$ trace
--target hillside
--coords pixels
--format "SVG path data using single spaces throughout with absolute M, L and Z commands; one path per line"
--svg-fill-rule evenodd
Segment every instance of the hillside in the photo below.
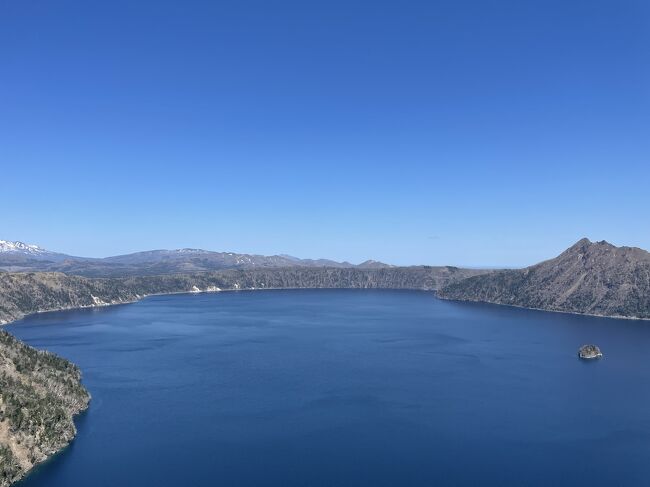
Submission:
M 22 343 L 0 329 L 0 487 L 5 487 L 21 477 L 33 466 L 67 445 L 77 433 L 72 418 L 87 407 L 90 397 L 80 382 L 81 375 L 78 368 L 66 360 L 48 352 L 37 350 Z
M 501 271 L 468 278 L 445 286 L 437 293 L 441 298 L 468 301 L 477 301 L 556 311 L 636 318 L 650 318 L 650 253 L 642 249 L 629 247 L 617 247 L 604 241 L 592 242 L 587 239 L 582 239 L 557 257 L 524 269 Z
M 131 302 L 152 294 L 217 290 L 285 288 L 383 288 L 436 290 L 450 282 L 486 271 L 448 267 L 396 267 L 374 268 L 288 267 L 286 268 L 234 269 L 215 272 L 118 278 L 89 278 L 58 273 L 0 273 L 0 323 L 5 323 L 35 312 Z

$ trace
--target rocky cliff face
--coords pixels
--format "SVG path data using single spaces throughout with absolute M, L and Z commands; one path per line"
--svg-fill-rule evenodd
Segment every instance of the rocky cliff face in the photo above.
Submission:
M 67 445 L 77 433 L 72 418 L 87 407 L 90 397 L 80 382 L 80 372 L 78 368 L 66 360 L 51 353 L 37 350 L 22 343 L 4 331 L 0 331 L 0 487 L 6 487 L 21 477 L 33 466 Z
M 446 267 L 416 267 L 398 268 L 394 267 L 366 269 L 354 268 L 315 268 L 291 267 L 266 269 L 236 269 L 207 273 L 102 279 L 71 276 L 59 273 L 0 273 L 0 321 L 5 323 L 35 312 L 131 302 L 152 294 L 217 290 L 287 288 L 359 288 L 438 289 L 446 284 L 484 271 Z
M 650 253 L 638 248 L 617 247 L 606 242 L 592 242 L 582 239 L 557 257 L 524 269 L 503 271 L 472 277 L 445 285 L 437 294 L 446 299 L 487 302 L 548 310 L 636 318 L 650 318 Z

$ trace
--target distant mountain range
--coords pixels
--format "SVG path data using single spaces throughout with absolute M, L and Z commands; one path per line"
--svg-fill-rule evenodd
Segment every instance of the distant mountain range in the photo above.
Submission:
M 582 239 L 555 258 L 520 270 L 505 270 L 471 277 L 451 283 L 439 290 L 438 295 L 446 299 L 484 302 L 547 310 L 610 316 L 650 318 L 650 253 L 642 249 L 630 247 L 617 247 L 605 241 L 598 242 Z
M 50 251 L 37 246 L 23 243 L 0 240 L 0 269 L 11 272 L 26 271 L 53 271 L 90 277 L 107 277 L 174 274 L 204 272 L 239 268 L 308 267 L 359 268 L 366 269 L 387 268 L 392 266 L 373 260 L 369 260 L 357 265 L 325 259 L 302 259 L 286 255 L 278 255 L 268 256 L 227 252 L 217 252 L 199 249 L 154 250 L 103 258 L 89 258 L 73 256 Z

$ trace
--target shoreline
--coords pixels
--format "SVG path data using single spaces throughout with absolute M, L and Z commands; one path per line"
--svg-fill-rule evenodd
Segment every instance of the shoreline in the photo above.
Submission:
M 184 294 L 207 294 L 227 292 L 278 290 L 323 290 L 327 289 L 338 290 L 397 290 L 430 292 L 436 298 L 444 301 L 462 303 L 476 303 L 538 311 L 610 319 L 619 319 L 635 321 L 646 321 L 650 322 L 650 318 L 632 316 L 610 315 L 591 313 L 584 313 L 576 311 L 550 309 L 530 307 L 520 305 L 500 303 L 488 301 L 467 299 L 452 299 L 439 296 L 437 289 L 417 288 L 389 288 L 369 287 L 365 288 L 355 287 L 346 288 L 336 287 L 264 287 L 242 288 L 237 287 L 225 289 L 187 290 L 139 295 L 134 299 L 115 302 L 102 302 L 90 305 L 74 306 L 69 306 L 40 310 L 26 314 L 8 321 L 0 320 L 0 328 L 4 327 L 34 315 L 51 312 L 88 309 L 130 304 L 136 303 L 148 297 Z
M 233 288 L 214 290 L 201 290 L 197 291 L 191 290 L 176 291 L 139 295 L 136 299 L 96 304 L 76 306 L 68 306 L 57 308 L 40 310 L 25 314 L 12 320 L 6 321 L 0 320 L 0 329 L 5 326 L 10 325 L 31 316 L 50 312 L 67 311 L 98 308 L 122 305 L 134 304 L 147 298 L 157 296 L 168 296 L 184 294 L 214 294 L 228 292 L 272 291 L 291 290 L 392 290 L 429 292 L 435 294 L 437 290 L 422 288 L 392 288 L 370 287 L 365 288 L 357 287 L 344 288 L 338 287 L 257 287 L 253 288 Z
M 561 310 L 529 307 L 520 305 L 500 303 L 489 301 L 466 299 L 454 299 L 441 297 L 436 293 L 437 298 L 445 301 L 461 303 L 474 303 L 485 304 L 508 307 L 519 309 L 565 314 L 610 319 L 619 319 L 635 321 L 650 321 L 650 317 L 646 318 L 642 317 L 617 315 L 609 315 L 590 313 L 584 313 L 576 311 Z

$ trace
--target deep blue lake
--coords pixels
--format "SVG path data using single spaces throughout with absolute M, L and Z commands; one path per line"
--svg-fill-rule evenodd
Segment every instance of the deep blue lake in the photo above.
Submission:
M 68 449 L 36 469 L 20 487 L 178 486 L 273 487 L 314 486 L 451 486 L 648 485 L 650 474 L 650 322 L 607 319 L 442 301 L 425 292 L 346 290 L 293 290 L 238 292 L 150 297 L 137 304 L 35 315 L 7 328 L 33 346 L 53 351 L 79 364 L 93 399 L 89 411 L 77 420 L 79 435 Z M 606 355 L 598 362 L 582 362 L 576 356 L 580 344 L 596 342 Z

